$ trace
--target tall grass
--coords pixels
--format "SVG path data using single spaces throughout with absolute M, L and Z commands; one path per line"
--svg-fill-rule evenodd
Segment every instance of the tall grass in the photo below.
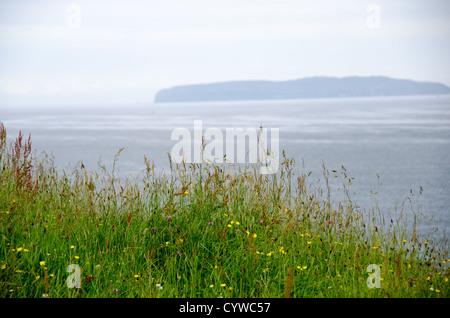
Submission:
M 148 159 L 144 160 L 145 168 L 138 180 L 121 179 L 104 167 L 98 172 L 88 172 L 81 162 L 71 173 L 58 171 L 48 156 L 33 157 L 31 141 L 20 134 L 13 143 L 8 143 L 4 126 L 0 124 L 0 291 L 2 297 L 311 297 L 448 297 L 449 256 L 445 246 L 435 242 L 422 240 L 398 220 L 390 220 L 396 226 L 383 226 L 372 211 L 359 211 L 350 199 L 334 204 L 330 203 L 329 186 L 324 189 L 309 183 L 308 176 L 297 170 L 294 160 L 284 157 L 279 173 L 274 175 L 260 175 L 257 166 L 193 165 L 173 165 L 167 175 L 158 172 Z M 367 268 L 371 263 L 381 267 L 381 288 L 369 288 Z M 77 264 L 81 270 L 80 288 L 68 288 L 69 264 Z M 332 171 L 343 180 L 345 192 L 351 180 L 344 171 Z M 119 150 L 114 162 L 121 159 Z

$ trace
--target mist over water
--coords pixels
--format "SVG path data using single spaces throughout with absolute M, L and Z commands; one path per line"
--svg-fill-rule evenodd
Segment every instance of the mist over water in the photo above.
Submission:
M 332 177 L 332 170 L 341 171 L 344 165 L 348 176 L 355 178 L 351 188 L 354 201 L 363 209 L 375 208 L 374 196 L 377 200 L 380 213 L 397 215 L 394 209 L 398 202 L 398 211 L 407 196 L 416 201 L 421 212 L 429 212 L 433 224 L 439 225 L 439 234 L 450 231 L 450 96 L 431 96 L 425 97 L 353 98 L 276 101 L 179 103 L 167 104 L 52 107 L 29 108 L 0 106 L 0 121 L 4 123 L 10 140 L 15 138 L 20 130 L 26 136 L 31 132 L 33 149 L 55 155 L 56 167 L 70 171 L 81 160 L 88 170 L 97 170 L 99 158 L 111 170 L 114 156 L 120 148 L 125 147 L 116 166 L 121 177 L 136 177 L 145 168 L 144 155 L 160 169 L 169 171 L 168 155 L 176 142 L 171 140 L 171 133 L 175 128 L 182 127 L 193 130 L 194 120 L 202 120 L 203 128 L 216 127 L 222 130 L 225 135 L 225 128 L 280 128 L 280 151 L 285 150 L 287 157 L 295 159 L 299 170 L 306 173 L 311 172 L 310 180 L 324 185 L 322 162 L 330 172 L 334 204 L 344 199 L 343 191 L 337 192 L 339 182 Z M 420 224 L 420 231 L 434 231 L 436 227 L 426 224 Z M 406 203 L 404 211 L 412 211 Z M 424 190 L 420 196 L 420 186 Z

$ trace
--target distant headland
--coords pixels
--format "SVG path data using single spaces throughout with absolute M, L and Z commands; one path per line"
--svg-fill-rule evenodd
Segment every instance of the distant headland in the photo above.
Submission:
M 381 76 L 362 77 L 358 76 L 351 76 L 347 77 L 310 77 L 292 80 L 282 81 L 251 80 L 245 81 L 236 81 L 178 86 L 160 90 L 155 96 L 154 103 L 171 102 L 229 101 L 244 100 L 272 100 L 318 98 L 355 97 L 386 96 L 431 95 L 441 95 L 450 94 L 450 87 L 440 83 L 432 82 L 421 82 L 405 79 L 398 79 Z

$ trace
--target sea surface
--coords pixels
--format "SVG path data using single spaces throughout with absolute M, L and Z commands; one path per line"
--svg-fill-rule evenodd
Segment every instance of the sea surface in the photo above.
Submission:
M 307 173 L 311 171 L 310 180 L 315 183 L 324 185 L 322 163 L 329 170 L 332 181 L 333 204 L 345 198 L 342 190 L 338 191 L 339 182 L 332 177 L 332 170 L 341 171 L 344 165 L 348 176 L 354 178 L 351 188 L 353 201 L 362 209 L 375 209 L 384 215 L 398 216 L 402 207 L 405 214 L 422 213 L 429 218 L 431 222 L 421 222 L 418 229 L 423 233 L 431 232 L 448 236 L 450 228 L 450 96 L 416 96 L 408 97 L 347 98 L 273 101 L 219 102 L 66 106 L 16 107 L 0 105 L 0 121 L 5 125 L 9 140 L 15 138 L 20 130 L 25 135 L 31 134 L 33 146 L 38 156 L 42 151 L 54 155 L 57 167 L 70 172 L 81 160 L 88 170 L 97 170 L 99 158 L 107 169 L 111 169 L 114 156 L 120 148 L 125 147 L 116 166 L 119 176 L 134 178 L 145 168 L 144 155 L 161 170 L 168 170 L 169 162 L 167 154 L 177 142 L 170 139 L 174 129 L 183 127 L 193 132 L 194 120 L 202 120 L 203 129 L 217 127 L 225 134 L 226 128 L 279 128 L 279 150 L 284 150 L 287 156 L 295 159 L 298 170 Z M 412 207 L 409 200 L 416 202 Z

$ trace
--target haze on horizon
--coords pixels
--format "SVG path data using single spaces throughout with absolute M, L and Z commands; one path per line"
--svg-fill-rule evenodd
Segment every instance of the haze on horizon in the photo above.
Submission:
M 263 0 L 171 0 L 123 0 L 37 1 L 0 1 L 0 107 L 11 105 L 83 105 L 121 103 L 151 103 L 158 90 L 179 85 L 240 80 L 286 80 L 314 76 L 369 76 L 378 75 L 404 79 L 438 82 L 450 86 L 450 2 L 443 0 L 422 1 L 418 0 L 347 0 L 343 1 Z

